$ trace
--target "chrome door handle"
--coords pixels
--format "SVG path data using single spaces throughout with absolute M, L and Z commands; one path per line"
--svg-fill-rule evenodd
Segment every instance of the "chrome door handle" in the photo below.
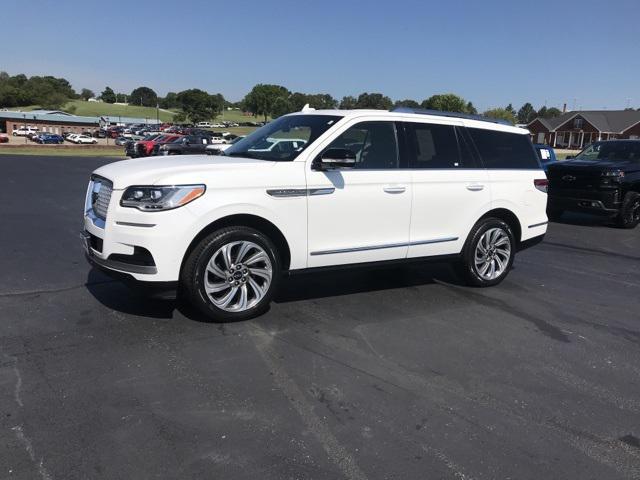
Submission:
M 481 191 L 484 189 L 484 185 L 480 184 L 472 184 L 466 186 L 467 190 L 472 191 Z
M 397 193 L 402 193 L 406 191 L 406 187 L 402 186 L 388 186 L 383 188 L 384 192 L 396 194 Z

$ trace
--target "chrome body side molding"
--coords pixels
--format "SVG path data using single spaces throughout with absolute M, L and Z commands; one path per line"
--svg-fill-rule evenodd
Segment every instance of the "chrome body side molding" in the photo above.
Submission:
M 310 253 L 311 256 L 325 255 L 343 253 L 349 253 L 363 251 L 393 248 L 412 246 L 431 244 L 455 241 L 458 240 L 458 237 L 445 237 L 445 238 L 417 241 L 402 243 L 387 244 L 381 245 L 365 246 L 319 251 L 315 251 Z
M 268 195 L 279 198 L 300 197 L 320 195 L 326 195 L 334 193 L 335 188 L 332 187 L 328 188 L 322 188 L 300 189 L 270 189 L 266 191 Z

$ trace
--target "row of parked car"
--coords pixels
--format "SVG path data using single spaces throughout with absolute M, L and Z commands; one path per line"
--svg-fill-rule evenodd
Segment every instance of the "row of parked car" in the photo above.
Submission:
M 159 155 L 209 154 L 214 155 L 220 153 L 243 137 L 228 133 L 214 133 L 206 131 L 200 131 L 196 130 L 187 134 L 166 132 L 149 135 L 137 140 L 130 138 L 120 137 L 117 142 L 125 146 L 125 155 L 131 158 Z

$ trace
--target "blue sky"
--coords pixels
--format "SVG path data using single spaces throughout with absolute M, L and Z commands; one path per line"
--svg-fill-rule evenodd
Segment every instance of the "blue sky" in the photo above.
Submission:
M 4 41 L 0 69 L 11 73 L 48 74 L 68 78 L 77 89 L 88 87 L 99 93 L 106 84 L 123 93 L 147 84 L 160 94 L 195 87 L 238 101 L 255 83 L 277 83 L 293 91 L 329 93 L 338 98 L 367 91 L 384 93 L 395 99 L 411 98 L 420 101 L 435 93 L 454 92 L 472 101 L 480 110 L 512 103 L 518 108 L 526 100 L 534 104 L 588 109 L 640 107 L 640 4 L 639 0 L 583 1 L 413 1 L 308 0 L 252 1 L 147 0 L 94 2 L 85 0 L 45 1 L 4 1 L 0 13 L 0 28 Z

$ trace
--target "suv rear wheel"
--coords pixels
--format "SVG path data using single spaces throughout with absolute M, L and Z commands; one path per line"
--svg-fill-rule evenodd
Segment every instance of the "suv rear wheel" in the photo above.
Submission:
M 622 228 L 633 229 L 640 223 L 640 194 L 633 192 L 628 192 L 625 197 L 616 221 L 617 225 Z
M 189 255 L 185 263 L 181 278 L 181 283 L 186 299 L 208 317 L 215 321 L 232 321 L 248 319 L 264 313 L 268 308 L 280 278 L 281 264 L 278 252 L 272 241 L 262 233 L 251 228 L 238 226 L 224 228 L 211 233 L 200 241 Z
M 511 229 L 508 224 L 498 218 L 485 218 L 477 222 L 470 233 L 463 249 L 463 257 L 459 267 L 459 272 L 466 282 L 473 286 L 484 287 L 496 285 L 505 279 L 513 263 L 515 252 L 515 240 Z

